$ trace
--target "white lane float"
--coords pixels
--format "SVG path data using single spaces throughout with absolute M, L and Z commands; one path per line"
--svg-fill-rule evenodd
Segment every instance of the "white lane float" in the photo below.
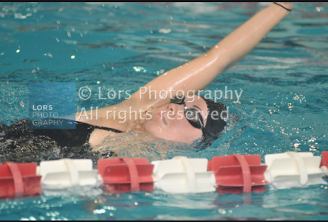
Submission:
M 326 184 L 328 183 L 321 178 L 326 175 L 324 170 L 320 168 L 321 156 L 315 156 L 310 152 L 285 152 L 287 153 L 273 154 L 265 155 L 265 162 L 268 166 L 265 175 L 266 180 L 278 189 L 284 189 L 294 187 L 304 187 L 309 185 L 322 184 Z
M 194 159 L 190 159 L 186 157 L 180 156 L 172 159 L 168 160 L 155 161 L 151 162 L 154 166 L 153 175 L 155 188 L 160 189 L 166 192 L 173 193 L 193 193 L 212 192 L 216 190 L 216 186 L 215 179 L 213 172 L 208 172 L 207 170 L 208 160 L 204 158 Z
M 196 193 L 217 191 L 223 193 L 262 192 L 266 191 L 265 185 L 271 184 L 279 189 L 294 187 L 302 187 L 315 184 L 328 184 L 321 178 L 328 174 L 328 151 L 322 152 L 322 157 L 316 156 L 309 152 L 289 152 L 278 154 L 270 154 L 265 156 L 265 164 L 261 164 L 261 155 L 246 155 L 234 154 L 226 156 L 216 156 L 210 161 L 200 158 L 175 157 L 169 160 L 153 161 L 150 165 L 147 159 L 127 158 L 103 159 L 98 161 L 98 169 L 92 169 L 92 161 L 88 159 L 77 160 L 65 159 L 41 162 L 39 167 L 33 163 L 17 163 L 7 162 L 0 165 L 0 198 L 9 198 L 38 195 L 42 193 L 58 195 L 63 193 L 53 191 L 70 189 L 104 186 L 110 192 L 120 192 L 153 191 L 154 187 L 170 193 Z
M 65 158 L 65 159 L 45 161 L 42 161 L 37 169 L 37 174 L 42 176 L 41 185 L 42 189 L 62 189 L 71 187 L 82 186 L 96 186 L 102 184 L 102 179 L 98 174 L 98 170 L 92 168 L 92 159 L 71 159 Z

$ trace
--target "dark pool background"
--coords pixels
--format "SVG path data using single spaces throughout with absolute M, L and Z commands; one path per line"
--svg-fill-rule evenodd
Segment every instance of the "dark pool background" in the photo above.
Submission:
M 5 121 L 28 117 L 28 94 L 26 82 L 76 82 L 78 88 L 86 85 L 96 92 L 99 86 L 105 90 L 130 90 L 134 92 L 157 76 L 203 54 L 220 40 L 269 3 L 45 3 L 0 3 L 0 120 Z M 244 90 L 240 100 L 221 99 L 239 118 L 229 131 L 207 149 L 199 152 L 191 150 L 173 150 L 167 158 L 177 155 L 210 158 L 216 155 L 225 155 L 233 153 L 254 154 L 264 155 L 289 151 L 308 152 L 318 155 L 327 150 L 327 101 L 328 82 L 327 71 L 328 3 L 296 3 L 292 13 L 270 32 L 254 50 L 230 70 L 220 75 L 207 89 L 224 91 L 226 85 L 231 90 Z M 82 192 L 84 196 L 72 193 L 68 196 L 48 196 L 0 201 L 0 219 L 28 219 L 32 220 L 69 219 L 305 219 L 328 220 L 327 184 L 277 191 L 268 185 L 268 192 L 236 195 L 211 193 L 199 194 L 166 194 L 162 192 L 109 195 L 98 196 L 96 191 Z M 99 106 L 103 107 L 120 102 L 123 98 L 100 100 L 96 96 L 86 101 L 77 98 L 77 107 Z

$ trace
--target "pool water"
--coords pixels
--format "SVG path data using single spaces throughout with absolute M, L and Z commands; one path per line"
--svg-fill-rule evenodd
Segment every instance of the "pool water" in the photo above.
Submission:
M 0 122 L 28 117 L 28 94 L 26 82 L 76 82 L 77 89 L 86 85 L 95 90 L 101 87 L 105 90 L 130 90 L 134 92 L 157 76 L 203 54 L 260 9 L 265 7 L 270 3 L 53 3 L 0 3 Z M 328 150 L 327 130 L 328 84 L 327 68 L 328 62 L 328 3 L 312 3 L 295 3 L 293 12 L 272 30 L 253 51 L 231 69 L 221 74 L 205 89 L 212 90 L 235 90 L 243 92 L 239 101 L 234 97 L 219 100 L 228 106 L 230 112 L 238 115 L 238 120 L 231 122 L 230 129 L 207 149 L 197 152 L 193 150 L 173 150 L 167 157 L 182 155 L 192 158 L 200 157 L 210 159 L 214 156 L 237 153 L 246 154 L 260 154 L 264 163 L 264 155 L 289 151 L 308 152 L 318 155 Z M 317 185 L 307 187 L 278 190 L 269 185 L 266 192 L 247 194 L 220 194 L 214 193 L 192 194 L 167 194 L 162 191 L 97 195 L 97 190 L 74 192 L 68 195 L 50 196 L 43 195 L 39 197 L 7 200 L 0 200 L 0 220 L 35 220 L 109 219 L 130 220 L 136 219 L 155 220 L 197 219 L 274 220 L 287 219 L 328 220 L 328 185 Z M 77 98 L 77 107 L 103 107 L 120 102 L 123 98 L 100 100 L 96 98 L 85 101 Z

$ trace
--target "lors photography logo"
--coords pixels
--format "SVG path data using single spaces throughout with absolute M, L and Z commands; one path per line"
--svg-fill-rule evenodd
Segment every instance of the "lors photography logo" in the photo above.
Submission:
M 69 83 L 41 83 L 29 83 L 29 129 L 75 129 L 75 126 L 74 122 L 64 121 L 58 118 L 59 117 L 67 116 L 75 113 L 76 109 L 75 96 L 76 84 L 71 82 Z

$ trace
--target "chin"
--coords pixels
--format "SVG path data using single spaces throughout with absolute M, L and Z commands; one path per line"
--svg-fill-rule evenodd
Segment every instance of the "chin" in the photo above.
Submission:
M 161 133 L 159 132 L 158 132 L 160 128 L 152 118 L 151 120 L 145 121 L 143 125 L 144 132 L 146 132 L 151 134 L 155 136 L 158 136 L 155 134 Z

